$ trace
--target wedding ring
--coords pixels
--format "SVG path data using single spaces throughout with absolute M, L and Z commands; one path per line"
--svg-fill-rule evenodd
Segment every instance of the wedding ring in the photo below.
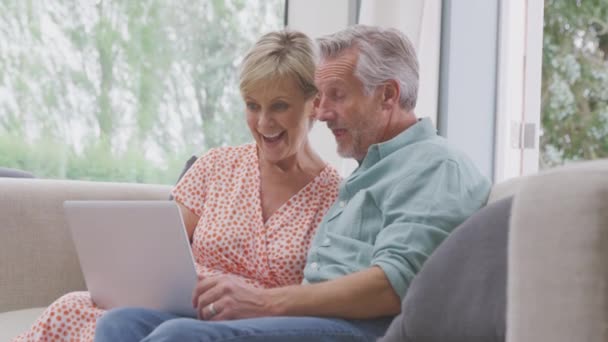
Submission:
M 216 315 L 217 313 L 217 312 L 214 306 L 214 303 L 211 303 L 208 307 L 210 313 L 212 317 Z

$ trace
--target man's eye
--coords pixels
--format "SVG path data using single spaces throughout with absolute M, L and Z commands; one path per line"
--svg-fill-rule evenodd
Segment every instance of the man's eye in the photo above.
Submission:
M 336 89 L 330 93 L 332 99 L 335 100 L 339 100 L 344 99 L 346 94 L 345 93 L 344 91 L 338 90 Z

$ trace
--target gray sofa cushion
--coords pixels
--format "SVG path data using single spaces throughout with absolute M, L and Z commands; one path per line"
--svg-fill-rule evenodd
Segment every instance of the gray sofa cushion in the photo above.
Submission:
M 412 283 L 403 302 L 402 312 L 391 324 L 382 342 L 404 341 L 415 342 L 472 342 L 477 341 L 492 342 L 505 340 L 506 322 L 506 286 L 508 230 L 512 199 L 512 196 L 491 204 L 477 212 L 455 230 L 437 249 L 430 257 Z
M 14 169 L 2 167 L 0 167 L 0 177 L 17 178 L 34 178 L 33 174 L 30 173 L 25 171 Z

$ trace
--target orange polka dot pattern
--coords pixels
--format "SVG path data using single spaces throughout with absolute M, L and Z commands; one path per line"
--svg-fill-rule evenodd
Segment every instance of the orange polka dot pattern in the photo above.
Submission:
M 63 296 L 50 305 L 43 314 L 33 325 L 30 330 L 15 338 L 12 342 L 31 341 L 54 342 L 69 341 L 93 341 L 95 327 L 97 319 L 103 314 L 104 310 L 97 308 L 92 300 L 88 292 L 73 292 Z
M 260 195 L 260 178 L 258 158 L 255 143 L 241 146 L 213 149 L 195 163 L 173 190 L 174 198 L 201 218 L 194 232 L 192 250 L 201 274 L 229 273 L 242 277 L 251 284 L 262 287 L 273 287 L 297 284 L 302 281 L 307 252 L 314 233 L 325 213 L 337 197 L 340 178 L 336 170 L 328 166 L 312 181 L 294 195 L 263 223 Z
M 328 166 L 316 178 L 294 195 L 264 222 L 261 209 L 259 164 L 255 144 L 249 144 L 237 147 L 225 147 L 213 149 L 197 160 L 172 191 L 176 200 L 201 217 L 194 232 L 192 247 L 198 274 L 207 275 L 233 274 L 240 277 L 253 286 L 266 288 L 296 284 L 302 281 L 306 256 L 313 236 L 325 213 L 337 197 L 340 178 L 336 170 Z M 93 342 L 95 323 L 104 311 L 95 306 L 88 292 L 73 292 L 62 297 L 49 306 L 29 331 L 15 338 L 12 342 L 38 341 L 61 342 L 66 341 Z

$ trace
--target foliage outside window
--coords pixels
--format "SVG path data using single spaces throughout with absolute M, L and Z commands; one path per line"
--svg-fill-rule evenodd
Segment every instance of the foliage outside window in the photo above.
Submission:
M 238 89 L 238 66 L 243 55 L 262 33 L 282 28 L 285 0 L 136 0 L 56 0 L 34 1 L 9 0 L 0 2 L 0 165 L 32 171 L 37 177 L 156 183 L 172 183 L 191 154 L 199 155 L 214 146 L 240 144 L 250 140 L 243 113 L 244 108 Z
M 544 10 L 544 25 L 542 83 L 542 116 L 543 134 L 541 138 L 541 168 L 562 164 L 568 161 L 608 158 L 608 7 L 605 0 L 546 0 Z

